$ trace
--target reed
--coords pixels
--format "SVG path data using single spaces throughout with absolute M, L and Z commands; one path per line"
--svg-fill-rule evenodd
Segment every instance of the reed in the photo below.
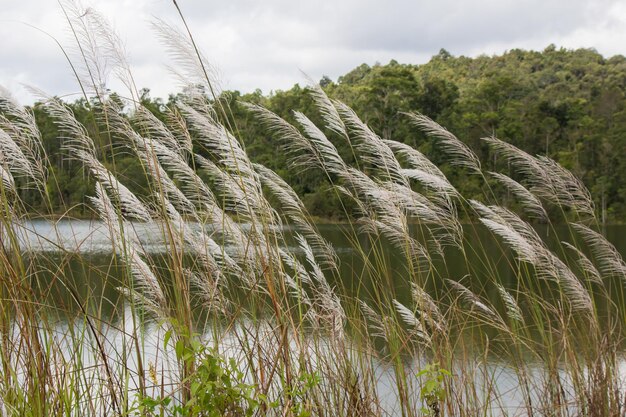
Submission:
M 477 178 L 483 195 L 470 195 L 455 186 L 427 156 L 405 144 L 381 138 L 346 105 L 328 97 L 318 85 L 309 89 L 325 124 L 319 127 L 295 108 L 296 127 L 257 104 L 247 108 L 283 148 L 293 170 L 319 170 L 342 202 L 351 221 L 342 229 L 360 266 L 350 271 L 309 215 L 295 192 L 275 172 L 251 160 L 210 75 L 210 67 L 189 32 L 156 22 L 167 49 L 182 69 L 179 77 L 190 86 L 161 121 L 142 105 L 119 40 L 98 15 L 73 3 L 62 3 L 77 45 L 73 67 L 100 129 L 95 138 L 62 101 L 39 92 L 41 104 L 56 123 L 73 163 L 80 163 L 96 183 L 89 203 L 110 241 L 111 261 L 104 272 L 90 257 L 62 244 L 60 222 L 51 223 L 55 254 L 41 253 L 25 238 L 32 210 L 20 197 L 21 189 L 35 190 L 45 202 L 56 189 L 34 117 L 5 91 L 0 91 L 1 304 L 0 317 L 0 410 L 3 415 L 237 416 L 252 415 L 553 416 L 620 416 L 626 413 L 624 346 L 626 264 L 616 249 L 599 231 L 590 193 L 580 181 L 551 158 L 530 155 L 495 137 L 484 138 L 491 150 L 514 168 L 514 173 L 487 172 L 474 152 L 462 141 L 423 114 L 405 114 L 447 156 L 449 165 Z M 115 152 L 102 146 L 101 137 L 114 136 L 141 166 L 149 188 L 147 197 L 139 197 L 116 177 Z M 106 64 L 113 63 L 129 90 L 122 106 L 105 91 Z M 87 290 L 74 276 L 70 263 L 98 275 L 103 287 L 117 288 L 114 296 Z M 154 254 L 142 242 L 141 227 L 150 227 L 151 238 L 165 249 Z M 335 144 L 348 142 L 354 162 L 344 162 Z M 504 206 L 499 188 L 510 190 L 518 204 L 513 208 Z M 560 240 L 549 244 L 544 229 Z M 512 279 L 500 274 L 504 264 Z

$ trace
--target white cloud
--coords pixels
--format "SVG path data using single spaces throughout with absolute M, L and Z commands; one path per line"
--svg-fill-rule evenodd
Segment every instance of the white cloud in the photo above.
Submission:
M 233 0 L 229 2 L 178 0 L 200 48 L 219 70 L 224 88 L 248 91 L 260 88 L 264 91 L 289 88 L 294 83 L 303 81 L 300 69 L 319 79 L 324 73 L 334 78 L 362 63 L 387 62 L 391 59 L 415 63 L 424 62 L 442 47 L 457 55 L 495 54 L 513 48 L 542 49 L 550 43 L 571 48 L 594 47 L 606 55 L 623 54 L 626 47 L 626 6 L 618 0 L 476 0 L 471 2 L 458 0 L 322 0 L 315 2 Z M 53 94 L 77 93 L 79 89 L 60 50 L 48 36 L 26 25 L 36 26 L 68 45 L 72 44 L 62 12 L 56 2 L 37 0 L 4 2 L 0 18 L 0 83 L 12 90 L 24 101 L 32 100 L 19 83 L 33 84 Z M 164 67 L 171 63 L 149 23 L 155 16 L 179 25 L 180 21 L 171 0 L 108 0 L 91 4 L 110 21 L 125 43 L 138 86 L 151 88 L 153 95 L 165 97 L 177 89 L 176 81 Z M 121 83 L 111 81 L 110 88 L 119 89 Z

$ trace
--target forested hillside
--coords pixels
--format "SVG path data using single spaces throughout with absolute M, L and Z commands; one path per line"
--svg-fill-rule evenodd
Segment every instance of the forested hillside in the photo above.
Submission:
M 484 185 L 480 179 L 465 172 L 447 167 L 430 139 L 419 133 L 403 112 L 416 111 L 432 118 L 469 145 L 483 161 L 489 161 L 492 166 L 482 165 L 486 172 L 502 162 L 490 156 L 482 138 L 494 135 L 532 154 L 547 155 L 575 173 L 591 190 L 600 219 L 609 222 L 626 222 L 626 58 L 619 56 L 606 58 L 592 50 L 566 50 L 550 46 L 542 52 L 513 50 L 501 56 L 455 57 L 443 50 L 424 65 L 402 64 L 392 61 L 385 65 L 361 65 L 334 81 L 325 77 L 319 82 L 329 96 L 347 103 L 380 137 L 410 144 L 438 162 L 455 186 L 478 193 Z M 224 92 L 220 98 L 228 107 L 231 125 L 245 145 L 251 158 L 275 170 L 300 194 L 311 214 L 324 218 L 340 218 L 342 211 L 334 193 L 329 192 L 325 178 L 317 172 L 301 172 L 288 166 L 280 146 L 269 131 L 246 109 L 242 102 L 252 102 L 263 105 L 290 122 L 294 121 L 292 110 L 301 111 L 318 125 L 322 125 L 306 88 L 296 85 L 292 89 L 265 96 L 260 92 L 242 95 L 237 92 Z M 88 216 L 90 212 L 79 206 L 94 189 L 81 167 L 63 156 L 62 142 L 50 117 L 35 104 L 34 109 L 48 154 L 54 166 L 54 176 L 60 188 L 50 185 L 49 194 L 59 213 L 71 206 L 73 215 Z M 133 183 L 138 194 L 146 186 L 141 166 L 135 159 L 125 156 L 125 151 L 115 138 L 108 134 L 103 121 L 97 117 L 97 104 L 82 99 L 69 104 L 78 118 L 84 123 L 99 142 L 101 160 L 127 183 Z M 141 102 L 158 117 L 165 120 L 165 108 L 177 97 L 171 96 L 167 101 L 151 98 L 147 89 Z M 328 133 L 347 161 L 352 161 L 349 143 Z M 35 213 L 40 202 L 30 199 L 26 190 L 22 197 Z M 126 113 L 132 118 L 132 108 Z

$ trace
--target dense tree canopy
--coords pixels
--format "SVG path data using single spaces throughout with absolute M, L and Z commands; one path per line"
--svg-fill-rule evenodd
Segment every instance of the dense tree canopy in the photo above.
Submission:
M 592 192 L 600 218 L 609 222 L 626 221 L 626 57 L 616 56 L 608 59 L 590 49 L 568 50 L 550 45 L 543 52 L 512 50 L 500 56 L 455 57 L 443 49 L 424 65 L 401 64 L 393 60 L 385 65 L 361 65 L 334 81 L 325 76 L 320 83 L 328 95 L 349 105 L 380 137 L 406 143 L 419 149 L 439 164 L 455 185 L 472 190 L 474 178 L 449 167 L 428 139 L 410 124 L 405 112 L 416 111 L 431 117 L 469 145 L 481 159 L 495 165 L 502 163 L 491 156 L 481 138 L 493 135 L 533 154 L 546 155 L 556 160 L 584 181 Z M 321 125 L 321 115 L 317 114 L 307 89 L 296 85 L 288 91 L 278 91 L 265 96 L 259 91 L 243 95 L 238 92 L 224 92 L 220 98 L 228 112 L 229 122 L 243 142 L 252 160 L 273 169 L 287 180 L 301 196 L 312 214 L 326 218 L 338 218 L 342 211 L 323 176 L 316 172 L 299 172 L 288 165 L 274 138 L 244 107 L 242 101 L 260 104 L 293 123 L 293 110 L 303 112 L 314 122 Z M 93 188 L 81 167 L 64 157 L 58 132 L 48 116 L 36 104 L 34 109 L 56 181 L 50 192 L 52 202 L 59 211 L 75 206 L 74 214 L 89 215 L 80 205 Z M 139 164 L 125 155 L 95 115 L 93 103 L 80 100 L 70 104 L 73 111 L 97 140 L 103 161 L 131 183 L 141 194 L 142 184 Z M 149 90 L 142 90 L 142 104 L 160 118 L 176 97 L 170 97 L 168 102 L 150 97 Z M 350 146 L 328 133 L 347 161 L 351 161 Z

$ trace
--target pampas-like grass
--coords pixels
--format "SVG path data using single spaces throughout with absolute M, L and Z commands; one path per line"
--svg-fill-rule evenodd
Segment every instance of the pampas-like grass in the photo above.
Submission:
M 92 197 L 92 202 L 98 212 L 100 217 L 109 227 L 113 246 L 118 254 L 127 262 L 131 272 L 140 291 L 140 298 L 143 304 L 155 313 L 160 317 L 168 317 L 167 312 L 167 301 L 160 284 L 156 276 L 152 270 L 144 260 L 145 256 L 137 243 L 132 239 L 125 236 L 114 206 L 109 198 L 105 189 L 100 183 L 96 183 L 96 197 Z M 124 288 L 123 290 L 133 294 L 133 290 Z
M 543 220 L 547 220 L 548 216 L 544 208 L 539 199 L 521 184 L 506 175 L 495 172 L 488 173 L 499 182 L 508 188 L 516 197 L 518 202 L 529 216 Z
M 587 216 L 594 217 L 595 213 L 594 205 L 589 192 L 582 182 L 569 171 L 550 158 L 543 156 L 534 157 L 510 144 L 492 136 L 492 137 L 483 138 L 496 153 L 506 159 L 516 169 L 517 173 L 523 176 L 530 185 L 530 191 L 538 197 L 542 198 L 559 207 L 572 209 L 576 212 Z M 533 204 L 531 199 L 526 199 L 526 203 Z
M 626 283 L 626 263 L 613 244 L 610 243 L 604 236 L 585 225 L 578 223 L 572 225 L 575 230 L 582 236 L 586 243 L 591 249 L 600 270 L 607 276 L 614 276 L 619 277 Z
M 562 222 L 574 217 L 594 222 L 594 207 L 588 189 L 572 174 L 550 158 L 532 156 L 494 137 L 484 139 L 492 151 L 511 164 L 512 173 L 487 173 L 514 195 L 521 213 L 506 208 L 486 181 L 484 195 L 470 197 L 422 153 L 406 144 L 379 137 L 348 105 L 328 97 L 319 85 L 308 88 L 325 126 L 316 126 L 308 116 L 293 108 L 295 126 L 259 105 L 244 105 L 283 145 L 290 169 L 320 171 L 342 204 L 351 203 L 348 228 L 341 230 L 351 247 L 349 265 L 318 229 L 296 192 L 276 172 L 253 162 L 222 104 L 208 63 L 191 37 L 159 21 L 159 35 L 182 70 L 175 71 L 187 89 L 165 109 L 165 123 L 138 102 L 132 75 L 118 38 L 98 14 L 70 2 L 63 6 L 78 44 L 80 88 L 97 96 L 90 104 L 102 131 L 123 143 L 124 158 L 135 157 L 145 172 L 149 192 L 139 198 L 116 175 L 114 165 L 101 162 L 101 150 L 63 101 L 37 93 L 60 132 L 64 151 L 97 181 L 90 203 L 108 231 L 115 263 L 124 267 L 119 289 L 128 311 L 119 324 L 86 306 L 92 299 L 73 291 L 72 277 L 60 264 L 54 271 L 55 279 L 69 291 L 91 336 L 80 336 L 79 325 L 60 330 L 33 294 L 42 289 L 31 284 L 43 271 L 22 253 L 14 227 L 24 214 L 18 198 L 13 207 L 6 197 L 27 183 L 47 184 L 47 161 L 33 114 L 19 105 L 5 92 L 0 93 L 0 173 L 7 210 L 2 212 L 3 237 L 1 297 L 10 301 L 0 308 L 0 398 L 5 410 L 43 410 L 52 414 L 63 397 L 65 415 L 81 415 L 84 397 L 89 399 L 91 414 L 166 415 L 198 400 L 208 359 L 221 376 L 237 379 L 232 395 L 250 395 L 251 402 L 230 399 L 248 415 L 361 415 L 401 413 L 413 417 L 426 411 L 456 415 L 505 415 L 507 410 L 497 373 L 509 369 L 527 415 L 619 415 L 624 400 L 618 355 L 625 325 L 623 295 L 609 284 L 611 277 L 626 282 L 626 264 L 615 247 L 591 227 L 581 223 L 565 223 L 581 240 L 551 244 L 538 227 L 524 219 L 540 219 L 555 234 L 551 207 L 563 210 Z M 409 113 L 410 121 L 435 141 L 450 165 L 484 177 L 480 160 L 470 147 L 424 114 Z M 113 69 L 132 93 L 124 108 L 110 100 L 104 83 Z M 139 222 L 155 228 L 154 236 L 163 246 L 163 253 L 149 254 L 134 230 Z M 79 375 L 68 385 L 51 386 L 51 375 Z M 75 355 L 57 356 L 63 349 L 55 336 L 59 330 Z M 92 364 L 106 370 L 104 383 L 88 376 Z M 354 159 L 342 159 L 336 140 L 348 145 Z M 96 352 L 83 363 L 82 351 L 90 348 Z M 443 279 L 457 276 L 451 271 L 462 271 L 463 281 Z M 61 265 L 77 254 L 63 252 Z M 11 365 L 17 351 L 20 355 L 19 367 Z M 512 277 L 500 275 L 503 264 Z M 80 264 L 92 269 L 88 256 Z
M 479 160 L 475 153 L 464 143 L 443 127 L 425 115 L 413 112 L 406 114 L 411 122 L 427 134 L 436 139 L 436 143 L 440 146 L 442 150 L 448 154 L 451 164 L 460 167 L 468 169 L 471 172 L 480 173 L 481 169 L 481 165 Z
M 18 102 L 7 90 L 0 86 L 0 132 L 10 137 L 2 139 L 4 158 L 7 160 L 2 163 L 18 164 L 26 163 L 22 170 L 30 171 L 26 174 L 42 190 L 47 178 L 47 170 L 43 158 L 44 154 L 40 132 L 33 113 L 22 106 Z M 8 143 L 9 139 L 13 142 L 14 146 Z

